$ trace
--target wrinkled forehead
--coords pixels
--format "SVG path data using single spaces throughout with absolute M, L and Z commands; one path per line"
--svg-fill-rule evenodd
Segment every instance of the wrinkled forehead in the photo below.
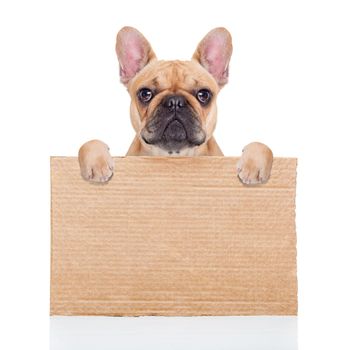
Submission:
M 132 82 L 129 90 L 137 90 L 143 87 L 153 89 L 159 92 L 161 91 L 168 90 L 174 92 L 181 90 L 193 90 L 205 88 L 210 89 L 214 94 L 219 90 L 218 86 L 214 78 L 198 63 L 194 61 L 155 61 L 146 66 L 141 72 L 139 72 Z

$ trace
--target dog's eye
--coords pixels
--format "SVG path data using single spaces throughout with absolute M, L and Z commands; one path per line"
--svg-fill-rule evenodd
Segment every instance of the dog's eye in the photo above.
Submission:
M 139 90 L 138 95 L 139 100 L 144 103 L 147 103 L 152 99 L 153 95 L 152 91 L 150 89 L 146 88 L 143 88 Z
M 204 105 L 208 103 L 211 97 L 211 92 L 209 90 L 205 89 L 202 89 L 198 91 L 196 96 L 199 102 Z

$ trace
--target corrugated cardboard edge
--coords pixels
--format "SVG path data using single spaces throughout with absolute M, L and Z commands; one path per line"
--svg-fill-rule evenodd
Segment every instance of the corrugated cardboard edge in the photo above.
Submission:
M 297 267 L 297 238 L 295 221 L 296 215 L 296 208 L 295 203 L 296 191 L 297 169 L 297 158 L 283 158 L 277 157 L 273 159 L 275 163 L 282 161 L 288 161 L 291 165 L 295 171 L 294 186 L 294 221 L 295 243 L 296 273 L 296 301 L 294 311 L 286 313 L 275 315 L 298 316 L 298 290 Z M 180 157 L 169 158 L 163 157 L 112 157 L 117 162 L 127 158 L 133 158 L 134 160 L 138 159 L 142 162 L 142 159 L 148 159 L 152 161 L 156 161 L 158 160 L 163 162 L 165 158 L 171 161 L 184 159 Z M 50 165 L 52 170 L 52 164 L 56 159 L 65 160 L 65 159 L 69 160 L 73 159 L 77 161 L 77 157 L 54 156 L 50 156 Z M 51 172 L 51 209 L 50 207 L 51 217 L 50 221 L 51 225 L 51 243 L 53 239 L 52 220 L 52 171 Z M 137 314 L 134 313 L 130 314 L 126 314 L 124 313 L 119 315 L 113 314 L 103 314 L 106 316 L 143 316 L 143 313 Z M 75 313 L 66 313 L 62 314 L 53 312 L 52 308 L 51 306 L 50 314 L 51 316 L 60 315 L 78 315 Z M 233 168 L 233 173 L 235 170 L 235 165 L 238 159 L 237 157 L 224 157 L 225 159 L 229 158 L 232 160 Z M 198 314 L 194 315 L 187 315 L 175 313 L 173 314 L 164 314 L 164 316 L 198 316 Z M 272 314 L 268 313 L 263 313 L 261 314 L 256 314 L 257 316 L 270 315 Z M 51 247 L 51 256 L 50 260 L 52 267 L 52 244 Z M 202 316 L 213 315 L 211 314 L 203 313 Z M 50 279 L 52 285 L 52 272 L 51 270 Z M 269 182 L 263 186 L 270 187 Z M 250 313 L 245 314 L 239 314 L 242 315 L 253 315 Z M 50 297 L 51 304 L 52 306 L 52 294 Z M 209 157 L 212 158 L 224 158 L 222 157 Z M 236 177 L 236 181 L 240 184 L 239 180 Z M 188 161 L 189 157 L 185 157 L 186 161 Z M 90 314 L 96 316 L 95 312 Z M 199 158 L 208 158 L 206 157 L 196 157 Z M 90 315 L 85 313 L 81 315 Z M 161 316 L 163 314 L 156 314 Z M 90 185 L 96 185 L 95 183 Z M 222 315 L 224 316 L 228 314 Z

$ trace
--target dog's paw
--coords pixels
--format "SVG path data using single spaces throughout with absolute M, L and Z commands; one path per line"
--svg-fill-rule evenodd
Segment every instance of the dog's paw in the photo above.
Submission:
M 272 167 L 273 157 L 272 151 L 265 145 L 261 143 L 256 142 L 248 144 L 242 151 L 242 155 L 237 164 L 237 172 L 238 176 L 242 183 L 250 185 L 265 183 L 268 181 Z
M 88 181 L 97 182 L 103 183 L 108 181 L 112 177 L 114 168 L 114 163 L 112 158 L 109 152 L 109 149 L 107 145 L 101 141 L 97 140 L 94 140 L 87 142 L 80 148 L 79 153 L 79 161 L 81 174 L 84 179 Z

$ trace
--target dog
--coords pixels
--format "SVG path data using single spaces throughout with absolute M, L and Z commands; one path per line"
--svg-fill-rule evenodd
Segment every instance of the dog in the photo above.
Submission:
M 229 74 L 229 64 L 232 52 L 232 41 L 230 33 L 224 28 L 214 28 L 200 41 L 190 61 L 170 61 L 158 60 L 148 41 L 139 31 L 131 27 L 124 27 L 118 32 L 116 42 L 116 51 L 119 63 L 120 80 L 126 86 L 131 98 L 131 121 L 136 134 L 126 156 L 224 156 L 213 136 L 217 118 L 216 98 L 222 87 L 227 83 Z M 265 144 L 254 142 L 244 147 L 237 165 L 237 175 L 243 184 L 257 184 L 267 182 L 270 175 L 273 159 L 272 151 Z M 107 145 L 100 140 L 90 140 L 79 149 L 79 161 L 82 177 L 86 180 L 94 182 L 107 182 L 113 174 L 114 164 Z

